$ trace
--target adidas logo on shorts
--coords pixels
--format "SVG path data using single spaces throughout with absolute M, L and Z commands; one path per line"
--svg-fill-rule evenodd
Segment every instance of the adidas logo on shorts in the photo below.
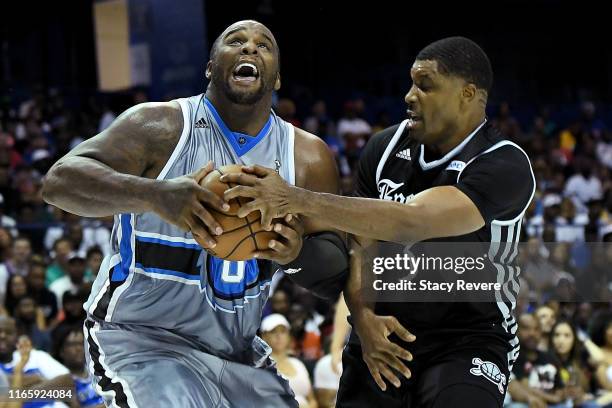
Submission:
M 410 161 L 411 159 L 411 154 L 409 149 L 406 149 L 401 151 L 396 154 L 396 157 Z
M 204 119 L 205 118 L 200 118 L 195 124 L 195 128 L 209 128 L 209 126 L 207 123 Z

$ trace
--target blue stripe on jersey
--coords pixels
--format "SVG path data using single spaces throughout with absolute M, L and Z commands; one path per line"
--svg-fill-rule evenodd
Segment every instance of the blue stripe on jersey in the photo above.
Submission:
M 111 277 L 111 281 L 124 281 L 128 276 L 133 254 L 132 255 L 131 238 L 132 233 L 131 218 L 131 214 L 120 214 L 120 227 L 122 230 L 122 235 L 119 247 L 121 262 L 115 267 Z
M 135 266 L 140 269 L 144 270 L 146 272 L 160 274 L 175 276 L 180 277 L 185 279 L 199 281 L 200 279 L 200 275 L 192 275 L 185 273 L 173 270 L 163 269 L 151 267 L 144 267 L 142 264 L 136 263 Z
M 179 247 L 193 249 L 202 249 L 197 243 L 193 244 L 181 242 L 177 242 L 166 240 L 159 238 L 145 237 L 136 235 L 136 240 L 143 242 L 152 243 L 174 247 Z
M 205 96 L 204 102 L 212 114 L 222 133 L 229 142 L 233 149 L 239 157 L 245 154 L 258 144 L 257 143 L 269 132 L 272 125 L 272 115 L 270 115 L 264 126 L 255 137 L 249 135 L 231 131 L 224 122 L 210 101 Z

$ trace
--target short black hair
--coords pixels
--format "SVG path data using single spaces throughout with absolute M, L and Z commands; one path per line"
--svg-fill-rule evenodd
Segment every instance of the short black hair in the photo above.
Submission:
M 476 85 L 479 88 L 489 92 L 492 86 L 493 78 L 493 74 L 491 64 L 489 58 L 479 45 L 470 39 L 463 37 L 457 36 L 442 39 L 432 43 L 421 50 L 417 55 L 416 60 L 433 60 L 438 62 L 439 69 L 442 73 L 456 76 Z

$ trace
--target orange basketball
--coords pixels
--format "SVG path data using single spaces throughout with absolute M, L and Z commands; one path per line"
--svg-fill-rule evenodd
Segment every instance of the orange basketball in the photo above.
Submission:
M 240 206 L 252 200 L 248 198 L 236 198 L 229 201 L 230 209 L 223 213 L 211 208 L 207 208 L 225 231 L 221 236 L 214 236 L 217 242 L 216 247 L 207 250 L 213 255 L 224 260 L 239 261 L 252 259 L 255 251 L 268 249 L 269 241 L 277 238 L 278 234 L 272 231 L 265 231 L 260 224 L 261 219 L 258 211 L 250 214 L 244 218 L 240 218 L 236 215 Z M 235 186 L 231 183 L 224 183 L 218 180 L 223 174 L 234 173 L 241 173 L 241 165 L 225 165 L 211 172 L 202 180 L 201 185 L 223 198 L 224 191 Z M 194 236 L 196 240 L 203 246 L 201 242 Z

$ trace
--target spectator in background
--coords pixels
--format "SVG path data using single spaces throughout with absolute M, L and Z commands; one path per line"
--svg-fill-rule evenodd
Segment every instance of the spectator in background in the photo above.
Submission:
M 340 362 L 335 368 L 333 365 L 333 359 L 331 354 L 327 354 L 319 360 L 315 366 L 314 373 L 314 390 L 317 401 L 320 408 L 334 408 L 336 404 L 337 393 L 339 388 L 340 379 L 342 372 L 342 367 Z
M 310 379 L 307 369 L 301 361 L 296 358 L 289 356 L 290 335 L 289 334 L 290 325 L 286 318 L 282 315 L 278 314 L 271 314 L 263 319 L 261 325 L 261 334 L 263 339 L 269 344 L 272 349 L 271 357 L 275 361 L 278 372 L 288 380 L 298 402 L 300 408 L 317 408 L 318 404 L 315 398 Z
M 56 280 L 50 285 L 49 290 L 54 293 L 58 301 L 58 308 L 61 309 L 62 305 L 61 301 L 65 293 L 69 291 L 73 293 L 81 291 L 89 291 L 90 287 L 85 279 L 86 260 L 78 254 L 74 254 L 69 258 L 67 266 L 67 275 L 64 276 Z
M 58 376 L 68 374 L 69 370 L 44 351 L 33 349 L 30 353 L 29 359 L 23 368 L 23 381 L 22 386 L 26 388 L 45 380 L 50 380 Z M 16 352 L 18 336 L 15 320 L 9 317 L 0 316 L 0 369 L 11 376 L 16 366 L 21 359 L 20 354 Z
M 353 169 L 355 164 L 358 159 L 362 149 L 372 133 L 372 129 L 369 123 L 362 118 L 358 117 L 358 104 L 354 101 L 347 101 L 344 105 L 344 116 L 338 122 L 337 132 L 344 145 L 344 150 L 348 160 L 350 168 Z
M 595 344 L 600 347 L 603 354 L 601 362 L 596 371 L 596 379 L 599 386 L 600 387 L 608 391 L 612 391 L 612 319 L 609 313 L 604 313 L 604 314 L 597 316 L 593 324 L 592 333 L 592 339 Z
M 41 309 L 48 325 L 57 317 L 58 309 L 58 302 L 55 294 L 48 289 L 45 285 L 45 277 L 46 265 L 43 259 L 39 257 L 35 257 L 32 261 L 29 274 L 26 278 L 27 285 L 29 294 L 33 297 L 36 302 Z
M 15 219 L 5 214 L 5 200 L 4 195 L 0 193 L 0 227 L 7 228 L 10 232 L 13 237 L 16 237 L 18 233 L 16 227 L 17 223 Z
M 83 324 L 86 315 L 83 306 L 88 295 L 88 292 L 78 292 L 74 293 L 69 291 L 64 294 L 62 299 L 63 307 L 63 315 L 60 322 L 51 332 L 51 337 L 53 341 L 53 344 L 58 345 L 63 337 L 71 330 L 77 328 L 83 331 Z
M 14 317 L 16 322 L 18 336 L 24 335 L 31 339 L 34 348 L 48 352 L 52 351 L 52 344 L 50 335 L 46 328 L 46 324 L 43 312 L 38 306 L 33 298 L 29 294 L 19 300 L 15 309 Z
M 17 274 L 25 277 L 28 274 L 30 265 L 30 260 L 32 253 L 31 244 L 29 238 L 22 236 L 18 236 L 13 242 L 10 258 L 6 260 L 5 264 L 10 274 Z
M 103 399 L 95 390 L 92 380 L 88 374 L 86 367 L 84 344 L 84 337 L 82 328 L 73 328 L 63 337 L 59 343 L 59 351 L 58 356 L 60 361 L 70 370 L 70 374 L 63 377 L 61 385 L 65 388 L 71 388 L 76 391 L 73 398 L 81 408 L 104 408 L 104 403 Z
M 91 247 L 97 246 L 102 249 L 104 255 L 110 254 L 110 231 L 100 220 L 90 219 L 86 219 L 73 214 L 62 211 L 60 216 L 63 223 L 61 226 L 55 226 L 48 228 L 45 237 L 45 247 L 50 250 L 52 244 L 59 238 L 64 236 L 69 238 L 72 243 L 72 250 L 80 253 L 84 256 Z
M 528 403 L 530 407 L 534 406 L 541 407 L 561 403 L 563 399 L 563 387 L 557 367 L 553 358 L 550 354 L 539 351 L 537 347 L 540 342 L 541 334 L 538 320 L 532 314 L 522 314 L 519 319 L 518 335 L 521 346 L 521 352 L 513 367 L 511 375 L 514 378 L 507 387 L 513 402 Z M 520 404 L 512 404 L 508 407 L 516 408 L 525 406 Z
M 46 286 L 48 287 L 58 279 L 66 275 L 68 264 L 68 260 L 72 251 L 72 242 L 66 237 L 61 237 L 56 240 L 53 245 L 53 263 L 47 268 L 46 275 Z
M 596 150 L 597 159 L 605 166 L 610 169 L 612 169 L 612 133 L 608 131 L 603 131 L 601 138 L 597 143 Z
M 288 317 L 290 306 L 289 297 L 286 291 L 282 289 L 278 289 L 274 291 L 274 292 L 270 300 L 272 313 L 276 313 L 281 314 Z
M 9 230 L 0 226 L 0 262 L 5 262 L 10 256 L 12 249 L 12 245 L 13 239 L 11 234 Z
M 585 242 L 585 227 L 589 222 L 589 218 L 588 213 L 585 212 L 577 214 L 575 206 L 573 202 L 570 198 L 566 197 L 561 201 L 559 214 L 556 218 L 555 223 L 555 242 Z
M 550 337 L 551 331 L 556 322 L 556 315 L 555 311 L 550 307 L 546 305 L 542 305 L 537 308 L 535 312 L 535 316 L 539 323 L 540 330 L 541 332 L 540 341 L 538 345 L 538 350 L 545 352 L 549 351 L 550 347 Z
M 296 113 L 296 108 L 295 104 L 291 99 L 285 98 L 281 98 L 278 102 L 276 108 L 276 114 L 284 120 L 290 123 L 296 127 L 301 127 L 301 122 L 295 117 Z
M 318 100 L 313 105 L 311 109 L 311 115 L 304 120 L 304 129 L 309 132 L 322 138 L 327 141 L 327 137 L 334 133 L 334 124 L 331 118 L 328 116 L 326 104 L 323 100 Z
M 558 362 L 558 366 L 561 380 L 565 386 L 566 400 L 571 400 L 574 407 L 585 408 L 596 408 L 600 406 L 593 401 L 594 396 L 590 394 L 590 386 L 589 382 L 590 378 L 587 362 L 582 360 L 582 346 L 578 338 L 577 333 L 573 325 L 568 320 L 560 320 L 552 327 L 551 334 L 551 352 Z
M 601 182 L 595 173 L 595 163 L 585 157 L 577 157 L 575 161 L 577 173 L 570 177 L 567 182 L 564 193 L 566 197 L 571 197 L 579 212 L 587 212 L 586 204 L 592 200 L 600 200 L 603 196 L 603 191 Z
M 516 142 L 521 140 L 522 134 L 520 126 L 517 120 L 512 116 L 510 108 L 509 103 L 504 101 L 500 104 L 498 113 L 497 117 L 493 119 L 492 124 L 500 130 L 501 134 L 505 135 L 508 139 Z
M 89 281 L 93 281 L 99 272 L 100 267 L 102 263 L 104 256 L 102 251 L 99 246 L 94 246 L 89 248 L 86 254 L 86 260 L 87 266 L 85 274 Z
M 24 277 L 20 275 L 12 275 L 9 279 L 7 283 L 5 302 L 5 306 L 6 310 L 10 316 L 13 316 L 16 307 L 19 300 L 24 297 L 28 295 L 27 285 L 26 281 Z

